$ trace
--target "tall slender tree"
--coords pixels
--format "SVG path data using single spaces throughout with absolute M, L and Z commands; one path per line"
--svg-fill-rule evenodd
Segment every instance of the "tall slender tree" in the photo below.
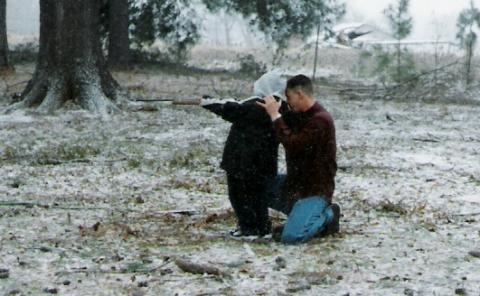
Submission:
M 480 28 L 480 10 L 475 7 L 473 1 L 470 2 L 470 7 L 462 11 L 459 16 L 457 20 L 457 27 L 458 31 L 456 37 L 460 44 L 460 47 L 466 50 L 465 63 L 465 81 L 467 88 L 470 84 L 472 79 L 471 70 L 471 66 L 474 54 L 474 50 L 477 39 L 477 35 L 474 28 Z
M 0 0 L 0 71 L 6 71 L 11 69 L 8 58 L 8 44 L 7 37 L 6 14 L 6 0 Z
M 40 0 L 40 45 L 35 72 L 22 94 L 22 100 L 9 108 L 7 112 L 20 108 L 35 108 L 41 112 L 52 112 L 59 108 L 67 101 L 73 101 L 88 110 L 104 114 L 112 112 L 118 109 L 114 103 L 118 98 L 118 85 L 107 69 L 105 60 L 102 53 L 99 30 L 100 10 L 100 1 L 94 0 Z
M 402 54 L 401 41 L 410 35 L 412 27 L 413 20 L 408 11 L 409 7 L 410 0 L 398 0 L 395 5 L 390 5 L 383 11 L 388 20 L 391 28 L 393 32 L 393 37 L 397 40 L 396 51 L 396 80 L 401 80 L 402 76 Z

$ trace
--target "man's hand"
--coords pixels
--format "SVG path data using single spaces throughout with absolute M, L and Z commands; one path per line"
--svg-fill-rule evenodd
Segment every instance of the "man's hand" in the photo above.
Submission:
M 275 120 L 281 116 L 279 112 L 279 111 L 281 104 L 275 100 L 276 99 L 272 96 L 267 96 L 262 99 L 266 102 L 264 103 L 260 102 L 256 102 L 256 104 L 264 108 L 265 110 L 272 120 L 272 121 Z

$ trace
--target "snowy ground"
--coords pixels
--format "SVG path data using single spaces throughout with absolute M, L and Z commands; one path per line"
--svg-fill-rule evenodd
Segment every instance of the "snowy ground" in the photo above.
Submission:
M 229 124 L 197 107 L 173 106 L 165 103 L 149 104 L 150 108 L 102 119 L 74 109 L 57 116 L 40 116 L 33 114 L 0 115 L 0 269 L 7 269 L 8 273 L 0 271 L 0 295 L 47 295 L 55 292 L 61 295 L 291 295 L 452 295 L 456 294 L 478 295 L 480 291 L 479 259 L 467 253 L 480 247 L 480 156 L 480 106 L 371 101 L 348 101 L 320 92 L 316 95 L 332 114 L 336 121 L 339 165 L 335 198 L 342 206 L 341 233 L 333 237 L 318 239 L 302 246 L 286 246 L 273 242 L 243 242 L 230 239 L 224 234 L 236 225 L 226 197 L 225 176 L 218 166 Z M 225 75 L 199 75 L 187 76 L 157 73 L 153 70 L 117 74 L 118 80 L 138 97 L 189 97 L 211 92 L 213 86 L 218 92 L 249 93 L 250 82 Z M 184 272 L 173 262 L 176 257 L 219 268 L 225 275 L 197 275 Z M 190 210 L 189 214 L 167 213 L 174 210 Z

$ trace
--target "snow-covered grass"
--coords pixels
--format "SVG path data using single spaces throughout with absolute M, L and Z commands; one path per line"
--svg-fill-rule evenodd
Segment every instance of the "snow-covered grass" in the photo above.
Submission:
M 479 248 L 480 176 L 480 137 L 479 106 L 446 104 L 422 104 L 414 102 L 350 101 L 327 95 L 319 90 L 316 97 L 333 115 L 336 122 L 339 166 L 334 199 L 342 206 L 341 233 L 332 237 L 322 238 L 301 246 L 286 246 L 273 242 L 247 242 L 232 240 L 224 234 L 236 225 L 229 207 L 225 177 L 219 166 L 223 146 L 229 127 L 227 123 L 198 107 L 151 103 L 153 112 L 126 112 L 105 120 L 76 109 L 46 117 L 28 113 L 0 116 L 0 268 L 9 270 L 9 278 L 0 279 L 0 296 L 15 291 L 27 295 L 44 295 L 56 291 L 61 295 L 289 295 L 298 291 L 296 295 L 453 295 L 458 288 L 474 295 L 480 291 L 479 259 L 468 255 L 469 251 Z M 132 91 L 132 96 L 182 98 L 211 93 L 214 87 L 218 93 L 249 94 L 250 82 L 231 75 L 173 75 L 150 70 L 115 74 L 121 84 Z M 230 276 L 195 275 L 181 271 L 173 261 L 177 257 L 219 268 Z M 182 213 L 168 213 L 177 210 L 189 211 Z

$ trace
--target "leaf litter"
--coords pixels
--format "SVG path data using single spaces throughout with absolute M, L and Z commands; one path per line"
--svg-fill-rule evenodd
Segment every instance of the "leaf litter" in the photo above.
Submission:
M 225 176 L 218 166 L 229 125 L 198 107 L 182 107 L 159 103 L 150 112 L 125 112 L 106 121 L 82 111 L 72 110 L 54 116 L 42 117 L 27 113 L 0 116 L 0 234 L 0 295 L 16 292 L 35 295 L 57 292 L 64 295 L 285 295 L 291 293 L 306 295 L 453 295 L 455 291 L 476 292 L 480 290 L 480 276 L 478 272 L 480 181 L 478 119 L 479 106 L 471 105 L 347 100 L 321 94 L 317 95 L 336 120 L 339 170 L 337 175 L 335 199 L 342 206 L 341 232 L 333 237 L 317 238 L 305 245 L 287 246 L 273 242 L 254 242 L 231 240 L 226 233 L 236 225 L 228 200 Z M 166 74 L 151 77 L 142 92 L 159 92 L 158 83 Z M 182 80 L 209 86 L 200 77 L 188 78 L 178 75 L 167 78 L 181 84 Z M 275 225 L 284 221 L 275 212 Z M 189 95 L 200 95 L 198 86 Z M 225 89 L 232 85 L 225 78 Z M 281 155 L 280 169 L 285 169 Z M 127 85 L 136 81 L 122 80 Z

